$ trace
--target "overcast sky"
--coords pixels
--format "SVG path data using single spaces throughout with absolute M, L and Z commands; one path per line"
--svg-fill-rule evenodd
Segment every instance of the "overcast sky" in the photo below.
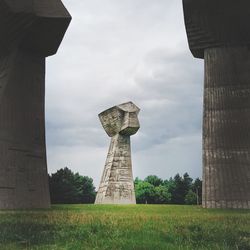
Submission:
M 98 113 L 117 104 L 129 101 L 133 101 L 141 110 L 139 116 L 141 127 L 138 133 L 132 137 L 132 156 L 134 177 L 144 178 L 148 175 L 155 174 L 164 179 L 173 176 L 177 173 L 183 174 L 187 172 L 193 177 L 201 177 L 201 131 L 202 109 L 203 71 L 203 61 L 193 58 L 188 48 L 182 12 L 182 0 L 63 0 L 73 19 L 57 54 L 47 59 L 46 92 L 46 116 L 48 169 L 50 173 L 67 166 L 75 172 L 92 177 L 98 188 L 108 149 L 110 139 L 102 128 L 98 118 Z

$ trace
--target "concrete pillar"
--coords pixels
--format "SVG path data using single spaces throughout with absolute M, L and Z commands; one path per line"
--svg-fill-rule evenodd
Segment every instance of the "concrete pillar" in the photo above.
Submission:
M 250 33 L 249 29 L 250 17 L 249 13 L 250 3 L 248 0 L 183 0 L 185 22 L 189 45 L 191 51 L 194 57 L 204 59 L 205 65 L 204 103 L 203 126 L 203 207 L 208 208 L 250 208 L 250 105 L 250 54 L 249 50 L 250 38 Z
M 249 186 L 250 170 L 250 77 L 250 54 L 247 47 L 221 47 L 205 50 L 205 73 L 204 100 L 203 139 L 203 206 L 211 208 L 248 208 L 250 205 L 250 190 Z
M 0 0 L 0 76 L 0 209 L 39 208 L 48 208 L 50 204 L 46 155 L 45 130 L 44 102 L 45 94 L 45 58 L 56 53 L 71 19 L 69 14 L 59 0 L 24 1 Z

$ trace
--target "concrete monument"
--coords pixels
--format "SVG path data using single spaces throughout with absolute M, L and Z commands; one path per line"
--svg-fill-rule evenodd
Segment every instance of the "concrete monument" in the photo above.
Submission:
M 185 21 L 190 50 L 195 57 L 205 59 L 204 113 L 203 116 L 203 207 L 212 208 L 250 208 L 250 90 L 250 54 L 249 50 L 250 40 L 250 0 L 183 0 Z
M 45 134 L 44 107 L 45 83 L 45 58 L 56 53 L 71 19 L 70 15 L 62 4 L 60 0 L 0 0 L 0 111 L 0 209 L 35 208 L 46 208 L 50 206 L 50 201 L 46 157 Z
M 139 108 L 131 102 L 130 102 L 115 106 L 99 114 L 99 117 L 103 127 L 106 132 L 111 138 L 111 142 L 107 158 L 104 169 L 96 199 L 95 204 L 136 204 L 132 171 L 131 155 L 130 140 L 130 136 L 135 134 L 140 127 L 138 119 Z

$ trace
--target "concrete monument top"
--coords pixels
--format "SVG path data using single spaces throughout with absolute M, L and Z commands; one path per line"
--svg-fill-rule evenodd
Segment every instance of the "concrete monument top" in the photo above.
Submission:
M 71 20 L 71 16 L 60 0 L 0 0 L 0 35 L 1 33 L 0 42 L 0 54 L 7 54 L 18 44 L 29 51 L 46 57 L 56 53 Z
M 138 119 L 138 114 L 140 110 L 136 105 L 131 102 L 127 102 L 113 107 L 108 109 L 104 111 L 98 115 L 102 125 L 108 136 L 112 137 L 117 134 L 119 133 L 125 135 L 133 135 L 139 130 L 140 126 Z
M 250 45 L 250 32 L 249 28 L 250 16 L 250 0 L 183 0 L 184 14 L 186 27 L 190 50 L 195 57 L 200 58 L 204 58 L 204 49 L 223 46 L 242 45 Z

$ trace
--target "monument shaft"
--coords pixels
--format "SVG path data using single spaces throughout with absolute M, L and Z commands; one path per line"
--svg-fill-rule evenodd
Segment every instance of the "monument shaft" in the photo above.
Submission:
M 203 126 L 203 207 L 210 208 L 250 208 L 250 118 L 250 54 L 249 50 L 250 40 L 249 24 L 250 18 L 250 2 L 247 0 L 241 0 L 237 1 L 233 0 L 183 0 L 185 22 L 188 40 L 190 49 L 194 57 L 204 59 L 205 65 L 204 103 Z
M 31 207 L 48 207 L 50 203 L 50 199 L 48 187 L 47 167 L 46 162 L 44 111 L 45 79 L 45 58 L 17 49 L 0 62 L 0 78 L 1 89 L 0 106 L 0 166 L 1 164 L 0 173 L 0 195 L 1 199 L 0 204 L 0 208 L 5 208 L 12 209 L 17 207 L 22 208 Z
M 121 204 L 136 204 L 135 197 L 133 178 L 132 171 L 131 154 L 130 141 L 130 137 L 118 134 L 116 136 L 112 137 L 107 158 L 104 169 L 99 189 L 96 200 L 96 204 L 102 203 Z
M 44 114 L 45 84 L 45 58 L 56 53 L 71 19 L 70 15 L 64 7 L 60 0 L 20 1 L 21 0 L 0 0 L 0 76 L 0 209 L 48 208 L 50 205 L 50 200 L 47 169 L 45 135 L 45 118 Z
M 250 54 L 248 48 L 243 46 L 237 47 L 226 47 L 207 49 L 205 51 L 205 73 L 204 100 L 203 142 L 203 206 L 210 208 L 250 208 L 250 190 L 249 186 L 250 174 L 250 96 Z

